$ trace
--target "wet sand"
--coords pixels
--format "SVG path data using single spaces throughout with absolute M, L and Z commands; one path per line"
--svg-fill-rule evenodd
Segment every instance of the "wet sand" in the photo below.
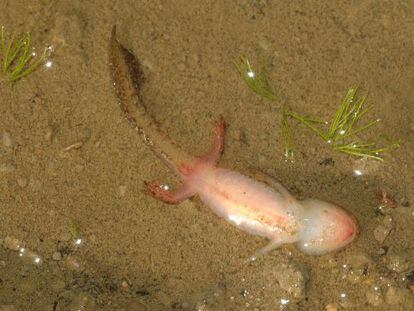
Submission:
M 414 51 L 414 5 L 406 1 L 354 1 L 350 3 L 306 1 L 242 1 L 238 2 L 204 1 L 39 1 L 3 0 L 0 21 L 8 31 L 31 32 L 35 47 L 53 46 L 52 68 L 43 67 L 13 85 L 0 84 L 0 245 L 0 310 L 147 310 L 409 310 L 414 303 L 414 171 L 412 166 L 414 155 Z M 278 179 L 298 198 L 316 197 L 343 205 L 358 218 L 361 233 L 357 241 L 341 252 L 320 257 L 305 256 L 292 246 L 285 246 L 251 264 L 246 259 L 267 243 L 264 239 L 246 234 L 217 217 L 196 198 L 175 206 L 164 204 L 145 194 L 144 181 L 156 180 L 176 185 L 178 181 L 141 141 L 123 117 L 112 88 L 107 60 L 110 31 L 113 24 L 118 24 L 118 36 L 142 61 L 147 81 L 142 92 L 149 112 L 168 135 L 193 154 L 202 154 L 210 147 L 212 122 L 221 113 L 229 125 L 221 165 L 248 174 L 260 170 Z M 358 85 L 368 92 L 368 103 L 375 105 L 371 116 L 383 119 L 371 135 L 384 134 L 401 142 L 399 149 L 386 154 L 384 162 L 360 159 L 333 152 L 314 135 L 299 125 L 294 125 L 297 154 L 295 163 L 284 163 L 281 129 L 281 106 L 286 103 L 296 111 L 328 120 L 351 85 Z M 272 104 L 247 89 L 231 62 L 245 52 L 256 65 L 264 61 L 278 99 Z M 384 201 L 378 193 L 385 193 L 390 199 Z M 354 170 L 364 173 L 355 177 Z

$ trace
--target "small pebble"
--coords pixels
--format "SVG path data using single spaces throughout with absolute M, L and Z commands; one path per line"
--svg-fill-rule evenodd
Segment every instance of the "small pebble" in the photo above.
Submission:
M 384 246 L 380 248 L 377 253 L 378 253 L 378 255 L 382 256 L 387 254 L 388 252 L 389 247 L 388 246 Z
M 27 178 L 23 177 L 18 177 L 16 180 L 17 183 L 19 187 L 24 188 L 27 186 L 28 182 Z
M 127 189 L 127 186 L 123 185 L 120 185 L 119 188 L 119 195 L 120 197 L 124 197 L 126 193 Z
M 369 272 L 369 268 L 373 263 L 372 259 L 366 254 L 362 253 L 357 253 L 357 254 L 350 256 L 348 260 L 349 264 L 342 265 L 341 272 L 341 279 L 345 279 L 353 284 L 360 284 L 362 280 L 366 277 Z
M 149 61 L 148 59 L 144 59 L 142 62 L 143 67 L 149 68 L 148 69 L 149 71 L 153 71 L 154 70 L 154 66 L 153 62 Z
M 274 268 L 274 272 L 275 278 L 279 284 L 281 288 L 290 294 L 294 297 L 299 299 L 303 298 L 305 294 L 306 284 L 309 278 L 307 272 L 303 266 L 293 263 L 287 264 L 281 264 Z
M 407 253 L 401 253 L 397 254 L 390 254 L 385 257 L 385 260 L 387 268 L 392 271 L 399 273 L 401 273 L 409 271 L 412 266 L 413 266 L 411 262 L 410 257 Z
M 54 252 L 52 256 L 52 259 L 56 261 L 60 261 L 62 258 L 62 257 L 61 253 L 57 251 L 58 252 Z
M 374 211 L 377 216 L 381 216 L 390 215 L 392 212 L 392 208 L 388 205 L 387 205 L 382 204 L 376 207 L 375 207 Z
M 68 146 L 63 149 L 63 151 L 67 152 L 72 150 L 75 149 L 79 149 L 83 146 L 83 142 L 79 141 L 81 142 L 77 142 Z
M 125 280 L 124 279 L 121 283 L 121 285 L 120 285 L 122 290 L 126 292 L 130 290 L 130 286 L 128 282 Z
M 16 238 L 14 237 L 8 236 L 4 239 L 3 243 L 3 247 L 10 250 L 17 251 L 19 250 L 21 246 L 21 242 Z
M 336 304 L 330 303 L 329 304 L 325 306 L 325 311 L 336 311 L 338 310 L 338 306 Z
M 373 263 L 373 261 L 371 257 L 367 254 L 363 252 L 359 252 L 355 254 L 350 256 L 349 258 L 349 262 L 352 266 L 354 268 L 359 268 L 364 267 L 368 265 Z
M 410 207 L 410 203 L 408 199 L 406 198 L 402 198 L 401 201 L 401 206 L 408 208 Z
M 53 131 L 52 127 L 47 127 L 44 137 L 47 142 L 51 143 L 53 138 Z
M 67 256 L 65 262 L 68 269 L 72 271 L 80 271 L 81 269 L 81 265 L 77 259 L 72 256 Z
M 2 135 L 1 139 L 2 143 L 5 147 L 10 147 L 14 144 L 13 143 L 10 133 L 6 132 L 3 132 Z

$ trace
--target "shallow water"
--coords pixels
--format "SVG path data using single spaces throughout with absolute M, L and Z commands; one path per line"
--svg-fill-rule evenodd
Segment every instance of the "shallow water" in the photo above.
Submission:
M 361 1 L 320 3 L 315 1 L 241 1 L 234 3 L 218 1 L 64 1 L 28 1 L 3 0 L 0 21 L 9 31 L 31 31 L 35 47 L 52 45 L 51 68 L 42 68 L 13 85 L 0 84 L 0 211 L 1 215 L 0 238 L 0 310 L 170 310 L 356 310 L 360 309 L 409 310 L 414 302 L 414 169 L 413 65 L 414 5 L 406 1 Z M 315 197 L 340 203 L 357 216 L 361 231 L 358 240 L 341 252 L 320 257 L 309 257 L 287 245 L 252 263 L 246 260 L 267 241 L 243 233 L 217 217 L 196 198 L 175 206 L 164 205 L 145 194 L 143 181 L 154 180 L 175 184 L 177 180 L 145 146 L 122 116 L 111 85 L 107 61 L 108 41 L 112 24 L 117 24 L 119 37 L 142 60 L 147 80 L 143 93 L 149 112 L 169 135 L 187 150 L 199 155 L 210 147 L 212 120 L 221 113 L 229 124 L 221 165 L 249 174 L 259 170 L 275 176 L 298 198 Z M 375 105 L 371 115 L 383 119 L 374 132 L 383 133 L 398 140 L 402 147 L 387 154 L 384 162 L 359 159 L 333 152 L 306 129 L 294 124 L 297 154 L 295 163 L 284 163 L 281 130 L 281 107 L 283 103 L 302 113 L 329 119 L 348 88 L 356 84 L 369 91 L 368 102 Z M 257 65 L 264 59 L 278 99 L 272 104 L 254 94 L 244 85 L 231 62 L 245 52 Z M 379 194 L 384 193 L 395 200 L 384 201 Z

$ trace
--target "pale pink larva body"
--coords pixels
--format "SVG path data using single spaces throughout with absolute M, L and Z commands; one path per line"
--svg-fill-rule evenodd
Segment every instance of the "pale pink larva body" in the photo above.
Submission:
M 190 175 L 182 176 L 184 189 L 181 189 L 181 193 L 186 192 L 188 196 L 198 195 L 204 203 L 218 215 L 242 230 L 246 232 L 264 237 L 271 241 L 258 252 L 264 254 L 284 244 L 295 243 L 302 252 L 312 255 L 322 255 L 342 248 L 354 240 L 358 232 L 357 224 L 354 217 L 335 204 L 312 199 L 301 201 L 295 199 L 283 186 L 267 177 L 262 181 L 258 181 L 234 171 L 198 163 Z
M 216 214 L 246 232 L 264 237 L 270 240 L 269 244 L 262 248 L 259 253 L 264 254 L 284 244 L 295 243 L 305 254 L 320 255 L 340 249 L 354 240 L 358 232 L 357 220 L 342 208 L 334 204 L 318 200 L 296 200 L 281 184 L 263 175 L 260 182 L 237 172 L 216 167 L 223 147 L 224 133 L 224 121 L 220 119 L 216 125 L 213 146 L 209 153 L 199 158 L 192 157 L 175 145 L 167 136 L 162 134 L 152 120 L 146 113 L 140 98 L 139 90 L 142 79 L 138 60 L 116 40 L 115 26 L 111 37 L 109 54 L 112 76 L 121 107 L 127 118 L 143 137 L 145 142 L 182 180 L 182 186 L 174 191 L 155 183 L 147 183 L 149 194 L 167 203 L 178 203 L 196 194 Z

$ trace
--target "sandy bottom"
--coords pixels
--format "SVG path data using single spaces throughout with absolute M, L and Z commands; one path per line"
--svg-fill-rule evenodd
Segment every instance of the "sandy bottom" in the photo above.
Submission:
M 0 21 L 8 31 L 31 32 L 35 47 L 52 46 L 51 68 L 43 67 L 15 84 L 0 83 L 0 310 L 361 310 L 409 310 L 414 304 L 414 169 L 414 89 L 413 4 L 407 1 L 236 1 L 132 1 L 101 1 L 1 0 Z M 163 129 L 186 150 L 198 156 L 210 147 L 212 121 L 221 113 L 229 124 L 221 165 L 250 175 L 257 169 L 277 178 L 298 198 L 314 197 L 339 203 L 356 215 L 360 225 L 360 235 L 357 241 L 341 252 L 320 257 L 305 256 L 289 244 L 254 262 L 246 259 L 266 243 L 264 239 L 246 234 L 217 217 L 196 198 L 171 206 L 155 200 L 145 193 L 144 181 L 157 180 L 175 185 L 178 181 L 146 147 L 122 116 L 110 80 L 107 58 L 110 28 L 118 24 L 119 38 L 142 60 L 147 80 L 143 94 L 150 113 Z M 285 104 L 302 113 L 329 119 L 350 85 L 358 85 L 368 92 L 368 102 L 373 104 L 372 118 L 382 118 L 371 138 L 383 134 L 398 140 L 402 147 L 387 154 L 383 162 L 361 159 L 334 152 L 306 129 L 294 123 L 297 154 L 295 163 L 284 163 L 281 129 L 281 106 Z M 245 52 L 255 64 L 265 63 L 277 96 L 273 104 L 248 90 L 232 65 L 232 61 Z

